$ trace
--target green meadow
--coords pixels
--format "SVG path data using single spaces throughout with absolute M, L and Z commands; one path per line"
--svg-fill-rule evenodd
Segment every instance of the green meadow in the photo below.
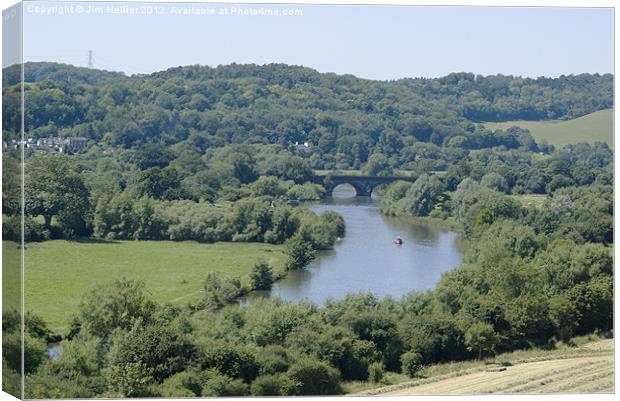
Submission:
M 237 275 L 245 278 L 258 261 L 267 261 L 278 271 L 282 270 L 286 259 L 282 246 L 259 243 L 226 243 L 204 244 L 193 242 L 146 241 L 81 242 L 58 240 L 28 244 L 25 255 L 25 308 L 41 316 L 55 332 L 64 333 L 80 302 L 83 293 L 96 284 L 124 277 L 144 281 L 153 299 L 163 303 L 168 302 L 180 304 L 200 300 L 204 280 L 208 272 L 212 271 L 225 275 Z M 5 250 L 15 247 L 15 243 L 4 241 Z M 15 274 L 6 268 L 3 274 Z
M 529 130 L 533 136 L 538 141 L 545 139 L 559 149 L 565 145 L 583 142 L 606 142 L 611 147 L 613 147 L 613 109 L 605 109 L 575 119 L 569 120 L 529 121 L 511 121 L 495 123 L 484 123 L 490 129 L 506 129 L 513 126 L 517 126 Z
M 3 311 L 13 309 L 19 309 L 21 300 L 20 287 L 21 280 L 19 267 L 21 262 L 18 244 L 13 242 L 3 241 L 2 258 L 2 307 Z
M 533 207 L 538 208 L 542 206 L 544 202 L 547 198 L 547 195 L 529 194 L 524 194 L 520 195 L 510 195 L 510 197 L 518 201 L 525 207 Z

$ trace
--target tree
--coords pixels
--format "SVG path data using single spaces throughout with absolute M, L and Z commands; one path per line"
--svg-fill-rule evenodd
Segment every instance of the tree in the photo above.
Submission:
M 476 216 L 475 220 L 474 227 L 479 230 L 486 226 L 493 224 L 496 218 L 491 211 L 487 208 L 481 208 Z
M 480 182 L 480 186 L 492 189 L 499 192 L 507 193 L 509 188 L 507 183 L 504 177 L 500 174 L 492 172 L 483 176 Z
M 423 174 L 410 187 L 405 197 L 407 204 L 406 210 L 413 216 L 427 216 L 432 210 L 438 196 L 444 192 L 444 187 L 443 185 L 437 176 L 430 176 Z
M 482 359 L 483 352 L 490 352 L 494 351 L 495 347 L 499 342 L 499 338 L 492 325 L 485 322 L 477 322 L 470 326 L 464 335 L 465 343 L 470 351 L 478 351 L 478 360 Z
M 46 344 L 44 340 L 39 338 L 34 337 L 27 333 L 23 336 L 23 367 L 25 373 L 32 373 L 47 359 L 46 348 Z M 7 363 L 9 368 L 19 372 L 22 371 L 22 338 L 19 332 L 14 332 L 10 333 L 3 333 L 2 338 L 3 361 Z
M 207 369 L 213 368 L 222 374 L 235 379 L 241 379 L 246 383 L 250 383 L 258 376 L 259 370 L 259 365 L 255 353 L 249 348 L 242 345 L 238 345 L 217 341 L 209 341 L 200 345 L 197 358 L 202 368 Z
M 138 176 L 138 182 L 136 188 L 139 197 L 148 196 L 157 199 L 161 199 L 170 200 L 182 198 L 182 193 L 180 192 L 181 178 L 177 170 L 170 166 L 163 169 L 156 167 L 149 168 L 140 172 Z
M 52 217 L 56 216 L 63 234 L 68 238 L 86 234 L 90 208 L 89 193 L 82 178 L 76 171 L 70 158 L 64 155 L 42 156 L 35 158 L 26 165 L 26 214 L 33 216 L 44 216 L 45 228 L 51 229 Z
M 369 158 L 366 164 L 362 169 L 362 174 L 366 175 L 375 176 L 388 176 L 393 174 L 393 170 L 389 162 L 388 158 L 384 155 L 380 153 L 373 153 Z
M 280 197 L 286 194 L 287 190 L 287 186 L 280 180 L 276 177 L 270 176 L 261 176 L 254 182 L 250 184 L 250 187 L 254 196 L 260 197 L 261 196 L 266 196 L 271 198 L 275 198 Z
M 114 329 L 119 328 L 127 330 L 131 328 L 136 321 L 149 322 L 156 309 L 156 304 L 147 297 L 144 282 L 125 279 L 118 279 L 112 282 L 97 285 L 87 292 L 83 297 L 78 308 L 77 321 L 81 330 L 93 335 L 105 338 L 110 335 Z
M 221 373 L 215 369 L 207 369 L 202 374 L 201 380 L 203 384 L 201 391 L 201 396 L 204 397 L 238 396 L 244 396 L 248 394 L 248 386 L 239 379 L 233 379 Z
M 128 366 L 142 366 L 147 368 L 150 376 L 157 382 L 161 382 L 166 378 L 185 369 L 196 353 L 195 347 L 183 333 L 170 324 L 142 324 L 138 322 L 128 331 L 115 331 L 109 340 L 110 345 L 107 360 L 110 366 L 115 366 L 122 370 Z
M 295 235 L 286 242 L 286 253 L 288 257 L 286 264 L 286 268 L 289 270 L 299 269 L 305 267 L 309 262 L 313 260 L 315 256 L 315 252 L 311 244 L 299 235 Z
M 552 177 L 551 181 L 546 185 L 546 193 L 550 194 L 554 192 L 558 189 L 571 186 L 575 184 L 574 180 L 572 178 L 559 174 Z
M 365 340 L 358 340 L 350 330 L 339 326 L 331 326 L 307 325 L 295 329 L 287 338 L 286 344 L 305 355 L 310 356 L 329 363 L 340 371 L 344 380 L 366 380 L 368 376 L 368 365 L 380 357 L 373 342 Z
M 571 301 L 566 294 L 561 294 L 550 299 L 549 304 L 549 315 L 559 339 L 565 341 L 569 341 L 574 334 L 579 324 L 580 316 L 575 305 Z
M 239 182 L 246 184 L 254 181 L 258 178 L 258 174 L 256 170 L 256 163 L 254 157 L 245 149 L 240 149 L 240 151 L 235 152 L 230 155 L 228 160 L 233 165 L 233 176 L 239 180 Z
M 381 356 L 386 369 L 394 371 L 398 370 L 399 364 L 399 358 L 402 352 L 403 345 L 402 340 L 397 329 L 396 319 L 391 315 L 383 313 L 378 310 L 369 310 L 356 313 L 349 317 L 348 325 L 355 334 L 362 340 L 371 342 L 374 345 Z
M 250 276 L 252 283 L 252 287 L 256 290 L 270 290 L 272 286 L 274 281 L 273 272 L 272 268 L 265 262 L 260 262 L 254 266 Z
M 575 334 L 586 334 L 598 329 L 604 331 L 612 329 L 613 315 L 613 276 L 604 276 L 595 278 L 586 283 L 577 284 L 563 294 L 571 304 L 574 309 L 574 313 L 577 318 L 578 325 L 575 329 Z
M 160 144 L 154 143 L 149 143 L 142 146 L 135 152 L 134 161 L 138 167 L 142 170 L 154 167 L 164 168 L 174 159 L 174 155 L 172 151 Z
M 285 156 L 278 159 L 277 164 L 277 168 L 281 179 L 294 181 L 297 184 L 302 184 L 310 179 L 313 173 L 307 161 L 298 156 Z

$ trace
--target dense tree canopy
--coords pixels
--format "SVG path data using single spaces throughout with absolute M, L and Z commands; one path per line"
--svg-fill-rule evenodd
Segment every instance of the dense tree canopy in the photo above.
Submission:
M 478 149 L 502 145 L 511 149 L 522 147 L 535 151 L 536 144 L 527 132 L 515 128 L 494 133 L 474 123 L 482 121 L 533 120 L 572 118 L 612 106 L 612 75 L 587 74 L 535 79 L 499 75 L 483 77 L 468 73 L 456 73 L 437 79 L 404 79 L 388 82 L 363 80 L 349 75 L 323 74 L 308 68 L 275 64 L 261 66 L 235 64 L 213 68 L 196 66 L 180 67 L 148 75 L 123 76 L 119 74 L 50 63 L 26 63 L 25 68 L 26 92 L 26 129 L 32 138 L 52 136 L 84 136 L 94 141 L 127 148 L 139 148 L 149 143 L 169 145 L 191 141 L 203 150 L 228 144 L 254 143 L 275 144 L 290 147 L 307 142 L 312 146 L 306 150 L 326 168 L 361 167 L 375 150 L 395 161 L 405 154 L 404 150 L 419 142 L 454 148 Z M 5 73 L 3 97 L 17 95 L 11 88 L 19 82 L 11 68 Z M 7 101 L 3 110 L 5 138 L 11 135 L 13 117 Z M 158 154 L 159 160 L 139 161 L 140 165 L 162 165 L 167 161 Z
M 397 300 L 355 293 L 319 306 L 308 302 L 290 303 L 275 299 L 258 300 L 242 307 L 233 301 L 249 291 L 269 288 L 277 278 L 270 265 L 257 260 L 249 278 L 205 272 L 201 303 L 179 306 L 154 303 L 144 283 L 120 278 L 95 285 L 83 295 L 57 359 L 46 354 L 46 342 L 59 340 L 36 315 L 26 314 L 24 346 L 27 398 L 272 396 L 342 394 L 344 380 L 380 382 L 388 371 L 415 376 L 430 363 L 464 360 L 532 346 L 548 347 L 577 335 L 613 329 L 613 151 L 605 144 L 576 144 L 557 149 L 534 141 L 528 131 L 516 128 L 491 132 L 480 121 L 571 118 L 612 106 L 612 76 L 593 74 L 532 79 L 500 75 L 484 77 L 461 72 L 437 79 L 405 79 L 389 82 L 371 81 L 278 64 L 180 67 L 148 75 L 130 76 L 48 63 L 27 63 L 26 68 L 26 130 L 31 138 L 84 136 L 89 140 L 88 148 L 72 156 L 27 148 L 24 179 L 27 198 L 24 233 L 28 242 L 59 238 L 87 237 L 98 240 L 144 240 L 261 242 L 284 245 L 287 269 L 301 269 L 321 250 L 329 249 L 346 230 L 343 218 L 334 212 L 315 213 L 290 201 L 319 199 L 326 190 L 310 181 L 316 169 L 357 169 L 374 176 L 408 173 L 416 182 L 399 181 L 381 189 L 380 210 L 386 214 L 448 220 L 468 240 L 462 265 L 444 274 L 434 289 Z M 21 240 L 19 154 L 8 147 L 3 153 L 3 170 L 14 175 L 3 179 L 3 240 Z M 8 312 L 3 315 L 3 379 L 14 380 L 21 365 L 20 315 Z M 6 104 L 18 97 L 16 68 L 5 69 L 3 95 Z M 20 116 L 4 106 L 3 140 L 14 140 Z

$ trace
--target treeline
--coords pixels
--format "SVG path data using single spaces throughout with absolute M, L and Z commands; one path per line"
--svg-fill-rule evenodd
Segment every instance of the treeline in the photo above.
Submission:
M 197 203 L 189 201 L 157 201 L 147 197 L 135 199 L 125 194 L 119 194 L 97 205 L 94 218 L 94 237 L 112 240 L 171 240 L 178 241 L 191 240 L 210 243 L 219 241 L 234 242 L 261 242 L 280 244 L 297 234 L 307 239 L 318 249 L 326 249 L 331 246 L 335 237 L 342 234 L 344 224 L 342 218 L 334 212 L 327 212 L 317 215 L 304 207 L 294 208 L 284 204 L 275 204 L 265 200 L 249 198 L 232 203 Z
M 173 162 L 163 147 L 154 146 L 142 151 L 116 157 L 99 158 L 95 155 L 72 156 L 58 155 L 34 155 L 28 158 L 26 165 L 25 235 L 27 241 L 92 236 L 105 239 L 155 239 L 194 240 L 202 242 L 225 241 L 253 241 L 281 243 L 300 227 L 303 213 L 293 211 L 286 205 L 289 200 L 319 200 L 324 191 L 323 187 L 306 182 L 313 172 L 301 158 L 262 150 L 270 156 L 257 161 L 252 148 L 223 148 L 205 155 L 205 160 L 188 169 Z M 3 163 L 6 178 L 3 182 L 3 210 L 6 217 L 3 232 L 4 239 L 19 239 L 21 221 L 20 190 L 16 172 L 19 165 L 12 152 L 5 152 Z
M 491 132 L 475 122 L 519 119 L 538 120 L 576 117 L 612 106 L 612 75 L 589 74 L 533 79 L 499 75 L 485 77 L 464 73 L 457 73 L 436 79 L 405 79 L 388 82 L 364 80 L 348 75 L 322 74 L 307 68 L 276 64 L 264 65 L 231 65 L 214 68 L 194 66 L 174 68 L 154 74 L 125 77 L 116 74 L 47 63 L 26 63 L 25 67 L 26 87 L 26 130 L 31 138 L 54 136 L 83 136 L 106 146 L 137 149 L 149 143 L 201 145 L 202 149 L 233 144 L 275 144 L 294 149 L 294 144 L 308 142 L 313 146 L 305 151 L 314 168 L 331 169 L 360 168 L 374 152 L 378 152 L 395 159 L 418 142 L 464 149 L 477 149 L 501 146 L 511 149 L 522 147 L 538 150 L 529 133 L 517 130 Z M 3 138 L 13 138 L 19 124 L 19 115 L 7 106 L 20 97 L 19 86 L 10 77 L 3 88 Z

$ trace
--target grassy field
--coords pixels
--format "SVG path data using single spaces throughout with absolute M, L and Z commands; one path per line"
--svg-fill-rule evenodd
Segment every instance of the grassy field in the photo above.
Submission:
M 485 123 L 485 126 L 491 129 L 504 129 L 515 126 L 530 130 L 531 133 L 537 141 L 544 139 L 558 148 L 568 144 L 583 142 L 588 142 L 592 143 L 596 141 L 608 143 L 610 147 L 613 147 L 613 108 L 599 111 L 571 120 L 531 121 L 513 121 L 494 123 Z
M 510 195 L 510 197 L 518 201 L 525 207 L 533 207 L 538 208 L 542 206 L 548 195 L 542 194 L 524 194 L 522 195 Z
M 7 242 L 3 242 L 2 257 L 2 310 L 19 309 L 21 300 L 20 287 L 21 283 L 20 264 L 21 262 L 19 249 L 17 243 Z
M 423 371 L 424 378 L 360 393 L 360 395 L 379 395 L 383 396 L 402 395 L 458 395 L 481 394 L 550 393 L 572 393 L 587 392 L 608 393 L 613 391 L 613 339 L 599 340 L 573 347 L 561 346 L 557 349 L 549 351 L 535 349 L 515 352 L 496 356 L 495 362 L 503 362 L 506 370 L 499 370 L 500 365 L 489 365 L 490 361 L 471 361 L 433 365 Z
M 193 242 L 147 241 L 88 242 L 48 241 L 41 243 L 32 243 L 27 246 L 25 257 L 25 310 L 31 310 L 42 317 L 54 331 L 63 333 L 84 292 L 94 285 L 123 277 L 145 281 L 152 298 L 160 302 L 184 303 L 199 300 L 204 279 L 209 271 L 230 275 L 246 276 L 258 260 L 268 261 L 277 271 L 283 269 L 285 258 L 282 246 L 257 243 L 227 243 L 201 244 Z M 4 249 L 15 247 L 15 243 L 3 242 Z

